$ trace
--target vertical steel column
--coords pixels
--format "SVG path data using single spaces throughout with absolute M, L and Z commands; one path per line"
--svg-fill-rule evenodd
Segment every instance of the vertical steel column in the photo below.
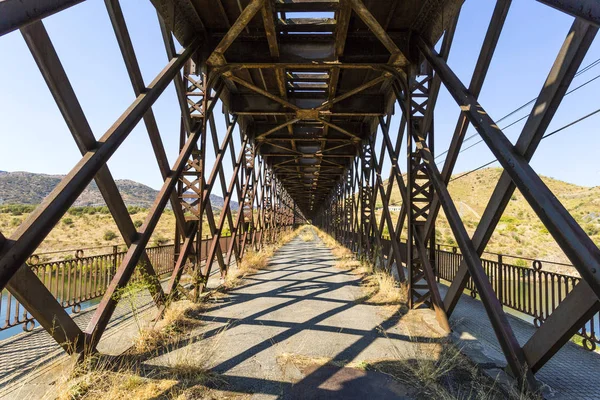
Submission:
M 247 239 L 249 234 L 251 235 L 255 228 L 254 223 L 254 201 L 256 193 L 255 159 L 255 147 L 253 143 L 248 142 L 244 148 L 245 156 L 245 172 L 248 178 L 248 188 L 243 197 L 243 202 L 239 211 L 239 214 L 243 216 L 242 221 L 242 235 L 239 247 L 239 257 L 242 258 Z M 260 164 L 258 169 L 260 171 Z
M 263 243 L 270 242 L 271 221 L 272 207 L 272 175 L 271 170 L 265 162 L 263 174 L 263 197 L 262 201 L 263 211 L 263 222 L 261 238 L 261 248 Z
M 344 211 L 344 231 L 343 244 L 347 247 L 352 249 L 353 243 L 352 237 L 353 217 L 353 163 L 351 162 L 348 167 L 346 171 L 344 186 L 345 190 Z
M 372 260 L 374 254 L 374 250 L 372 242 L 373 232 L 372 219 L 373 211 L 373 189 L 371 181 L 373 172 L 372 163 L 372 149 L 368 141 L 364 141 L 361 148 L 361 152 L 360 199 L 361 208 L 360 209 L 360 229 L 361 253 L 365 255 L 367 259 Z
M 190 117 L 192 130 L 201 129 L 201 137 L 197 147 L 193 151 L 180 178 L 180 202 L 183 210 L 186 214 L 186 221 L 198 221 L 194 251 L 189 253 L 189 258 L 196 268 L 194 273 L 196 282 L 200 277 L 200 266 L 202 258 L 203 221 L 204 213 L 203 207 L 204 177 L 204 165 L 206 142 L 206 129 L 207 125 L 206 112 L 208 96 L 205 89 L 206 77 L 197 70 L 199 66 L 190 59 L 185 65 L 183 75 L 185 92 L 188 108 L 188 116 L 181 116 L 185 118 Z M 186 139 L 182 137 L 182 144 Z
M 431 282 L 427 283 L 424 264 L 428 261 L 431 266 L 435 269 L 434 251 L 419 251 L 428 247 L 433 250 L 435 236 L 434 232 L 429 238 L 424 237 L 424 226 L 430 211 L 433 194 L 433 187 L 426 171 L 426 164 L 416 148 L 414 136 L 422 137 L 429 148 L 433 151 L 433 122 L 427 131 L 423 131 L 425 127 L 425 118 L 433 76 L 433 71 L 428 63 L 423 63 L 410 79 L 408 96 L 406 98 L 408 112 L 407 159 L 408 163 L 407 167 L 408 177 L 407 182 L 408 206 L 408 233 L 407 250 L 408 286 L 409 295 L 408 300 L 408 308 L 417 308 L 423 304 L 432 307 L 430 287 Z

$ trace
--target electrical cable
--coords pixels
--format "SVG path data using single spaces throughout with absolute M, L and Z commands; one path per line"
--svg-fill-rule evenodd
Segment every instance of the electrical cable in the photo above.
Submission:
M 600 108 L 596 110 L 563 126 L 555 130 L 544 135 L 541 140 L 545 139 L 558 133 L 598 113 L 600 113 Z M 495 159 L 463 174 L 449 180 L 451 182 L 469 175 L 470 174 L 488 166 L 495 162 L 499 161 Z
M 538 97 L 536 97 L 512 111 L 495 122 L 499 123 L 506 119 L 530 105 L 536 101 Z M 574 77 L 577 77 L 593 68 L 598 65 L 600 65 L 600 59 L 598 59 L 584 67 L 576 73 Z M 600 74 L 578 86 L 567 92 L 566 92 L 565 96 L 566 96 L 584 87 L 599 78 L 600 78 Z M 523 117 L 516 121 L 501 129 L 503 130 L 509 128 L 527 117 Z M 476 133 L 468 137 L 463 140 L 463 144 L 474 138 L 479 135 Z M 482 139 L 476 143 L 460 151 L 459 154 L 468 149 L 482 142 Z M 437 155 L 434 159 L 437 159 L 444 155 L 448 153 L 448 150 Z

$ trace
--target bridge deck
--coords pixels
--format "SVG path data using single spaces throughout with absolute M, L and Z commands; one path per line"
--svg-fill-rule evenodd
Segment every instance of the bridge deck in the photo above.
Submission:
M 596 352 L 590 352 L 573 343 L 567 343 L 536 375 L 537 379 L 552 389 L 545 394 L 554 399 L 600 399 L 600 388 L 597 382 L 600 369 L 600 354 Z M 492 374 L 494 369 L 506 367 L 506 362 L 481 302 L 464 294 L 450 320 L 453 328 L 453 335 L 460 340 L 462 345 L 466 346 L 466 353 L 490 370 Z M 532 337 L 536 329 L 533 325 L 508 314 L 510 324 L 520 344 L 526 343 L 528 339 Z M 442 295 L 446 294 L 446 286 L 440 286 Z
M 353 368 L 340 368 L 342 364 L 375 364 L 384 360 L 421 357 L 436 351 L 423 351 L 423 345 L 436 347 L 442 336 L 437 330 L 433 314 L 426 310 L 416 310 L 407 314 L 396 313 L 391 308 L 355 301 L 365 294 L 360 287 L 360 279 L 351 272 L 334 268 L 335 258 L 319 239 L 307 243 L 297 238 L 277 252 L 268 269 L 250 276 L 243 285 L 229 292 L 227 297 L 209 305 L 203 312 L 204 325 L 192 332 L 192 340 L 186 342 L 185 350 L 193 354 L 207 351 L 207 340 L 218 342 L 212 352 L 211 367 L 222 375 L 228 383 L 228 391 L 241 394 L 254 393 L 254 398 L 307 398 L 334 395 L 346 398 L 363 398 L 376 392 L 379 398 L 413 397 L 415 391 L 380 373 Z M 538 373 L 538 378 L 555 390 L 554 398 L 600 398 L 600 393 L 595 381 L 600 365 L 600 355 L 582 350 L 574 345 L 567 345 Z M 467 346 L 468 354 L 477 356 L 478 360 L 491 370 L 504 366 L 501 354 L 480 302 L 464 296 L 452 318 L 455 333 Z M 8 365 L 12 356 L 33 343 L 35 332 L 0 344 L 0 365 Z M 535 328 L 511 316 L 511 323 L 520 340 L 527 340 Z M 29 388 L 52 387 L 51 379 L 37 377 L 38 382 Z M 12 392 L 3 394 L 8 398 L 19 398 L 23 393 Z M 146 362 L 151 365 L 162 363 L 159 357 Z M 21 378 L 22 385 L 11 384 L 13 388 L 25 387 L 26 378 Z M 332 359 L 327 366 L 319 362 L 324 359 Z M 122 343 L 112 338 L 104 343 Z M 46 346 L 38 346 L 39 352 L 47 351 Z M 183 351 L 178 347 L 170 352 Z

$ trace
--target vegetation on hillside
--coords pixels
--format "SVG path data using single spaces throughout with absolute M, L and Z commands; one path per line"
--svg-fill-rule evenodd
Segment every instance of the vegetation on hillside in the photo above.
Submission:
M 0 205 L 7 204 L 32 205 L 39 204 L 60 182 L 64 176 L 60 175 L 50 175 L 25 172 L 10 172 L 0 171 Z M 145 208 L 151 207 L 159 191 L 145 185 L 131 180 L 116 180 L 116 184 L 125 203 L 129 206 L 137 206 Z M 100 207 L 106 204 L 95 182 L 93 180 L 75 202 L 74 207 Z M 222 197 L 215 195 L 211 195 L 211 204 L 218 209 L 222 208 L 224 201 Z M 235 211 L 238 206 L 237 202 L 232 202 L 231 207 Z
M 69 210 L 37 249 L 36 253 L 96 247 L 104 247 L 97 250 L 101 253 L 106 252 L 111 246 L 123 244 L 124 241 L 114 220 L 107 207 L 74 207 Z M 0 231 L 8 238 L 36 207 L 31 205 L 6 205 L 0 207 Z M 173 212 L 165 209 L 150 240 L 150 245 L 161 244 L 173 239 L 175 228 L 175 218 Z M 139 229 L 148 214 L 148 210 L 140 207 L 129 207 L 128 210 L 135 226 Z
M 85 256 L 112 252 L 112 246 L 124 244 L 124 241 L 114 220 L 107 206 L 90 207 L 71 207 L 34 253 L 35 254 L 68 250 L 94 248 L 86 251 Z M 37 206 L 33 205 L 0 205 L 0 230 L 6 237 L 10 237 L 20 224 L 27 219 Z M 175 217 L 172 210 L 164 210 L 150 240 L 149 245 L 154 246 L 174 241 L 175 225 Z M 126 207 L 136 229 L 142 226 L 149 212 L 147 208 L 135 206 Z M 209 235 L 210 231 L 209 225 L 205 218 L 203 222 L 203 237 Z M 226 236 L 230 234 L 230 229 L 227 219 L 221 235 Z M 219 220 L 222 211 L 216 208 L 213 213 L 215 221 Z M 237 216 L 234 211 L 231 218 L 235 221 Z M 65 255 L 61 253 L 55 256 L 59 258 Z
M 523 266 L 532 264 L 527 258 L 540 259 L 556 262 L 569 263 L 569 261 L 520 192 L 517 190 L 513 195 L 485 251 L 513 255 L 517 257 L 504 261 Z M 502 172 L 501 168 L 487 168 L 473 173 L 451 182 L 449 186 L 450 194 L 455 203 L 469 234 L 473 234 L 487 205 Z M 596 243 L 600 245 L 600 187 L 583 187 L 546 177 L 541 177 L 560 201 Z M 436 236 L 438 244 L 455 246 L 457 245 L 442 209 L 436 228 Z M 397 185 L 394 185 L 391 198 L 391 205 L 401 205 L 402 201 Z M 382 205 L 380 197 L 377 206 L 380 214 Z M 397 218 L 398 212 L 391 212 Z
M 516 190 L 485 251 L 516 256 L 504 261 L 519 265 L 531 265 L 530 259 L 541 259 L 556 262 L 569 263 L 567 258 L 520 193 Z M 104 246 L 122 243 L 118 230 L 95 185 L 91 184 L 86 191 L 96 191 L 92 201 L 82 194 L 77 204 L 87 198 L 89 204 L 99 201 L 101 205 L 84 205 L 72 207 L 43 243 L 38 252 L 78 247 Z M 0 172 L 0 197 L 4 202 L 0 201 L 0 230 L 8 237 L 35 208 L 44 195 L 51 191 L 61 178 L 57 176 L 16 172 L 10 173 Z M 474 233 L 502 171 L 499 167 L 481 170 L 451 182 L 448 188 L 469 233 Z M 600 187 L 587 188 L 545 177 L 541 177 L 588 234 L 596 243 L 600 243 Z M 157 192 L 146 186 L 130 181 L 117 181 L 135 226 L 139 229 L 147 214 L 147 204 L 152 202 Z M 171 211 L 166 211 L 161 219 L 151 243 L 160 243 L 172 238 L 174 230 L 174 217 Z M 455 246 L 456 242 L 442 210 L 436 229 L 437 244 Z M 213 195 L 210 200 L 215 210 L 215 219 L 218 219 L 222 198 Z M 398 188 L 394 185 L 391 198 L 391 205 L 401 205 L 401 198 Z M 19 198 L 18 204 L 7 204 L 6 198 Z M 106 231 L 118 233 L 108 241 Z M 381 214 L 381 199 L 378 199 L 377 214 Z M 126 200 L 133 196 L 139 201 L 131 203 Z M 211 232 L 205 221 L 203 232 Z M 231 231 L 226 223 L 225 234 Z M 398 211 L 392 213 L 395 221 Z

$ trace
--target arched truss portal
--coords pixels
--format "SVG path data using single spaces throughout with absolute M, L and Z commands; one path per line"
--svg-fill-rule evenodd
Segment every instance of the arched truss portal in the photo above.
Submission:
M 308 217 L 354 251 L 409 282 L 410 307 L 433 306 L 440 325 L 449 330 L 448 320 L 469 278 L 473 280 L 513 373 L 533 387 L 533 375 L 600 307 L 600 251 L 557 200 L 528 163 L 532 157 L 595 36 L 600 18 L 600 6 L 593 0 L 539 0 L 576 17 L 515 147 L 477 102 L 511 2 L 498 0 L 468 88 L 446 64 L 462 0 L 391 1 L 365 0 L 150 0 L 158 12 L 169 62 L 151 83 L 144 83 L 118 0 L 104 0 L 137 98 L 106 133 L 96 141 L 40 18 L 77 4 L 81 0 L 5 0 L 0 3 L 0 35 L 20 28 L 82 154 L 81 161 L 11 237 L 0 236 L 0 284 L 8 289 L 67 351 L 81 351 L 85 345 L 95 347 L 116 305 L 113 294 L 129 280 L 138 262 L 148 277 L 158 306 L 183 287 L 178 283 L 186 264 L 192 264 L 196 299 L 205 285 L 214 263 L 224 276 L 232 259 L 240 260 L 249 245 L 257 248 Z M 517 187 L 581 275 L 582 280 L 524 346 L 519 345 L 479 260 L 510 198 Z M 83 190 L 94 178 L 129 248 L 89 326 L 82 332 L 24 263 Z M 164 182 L 145 223 L 136 230 L 105 163 L 143 118 Z M 446 188 L 470 123 L 505 169 L 473 236 L 469 237 Z M 177 220 L 175 267 L 166 291 L 159 285 L 145 249 L 163 208 L 170 202 Z M 442 207 L 465 259 L 445 298 L 441 297 L 436 281 L 434 226 Z M 182 115 L 180 153 L 174 165 L 169 166 L 151 107 L 170 82 L 174 80 Z M 434 161 L 433 118 L 438 92 L 443 83 L 461 109 L 444 167 L 440 172 Z M 218 100 L 222 101 L 227 130 L 219 143 L 214 112 Z M 391 217 L 389 200 L 394 184 L 404 200 L 397 221 Z M 226 200 L 217 218 L 209 200 L 214 186 L 219 185 Z M 386 187 L 382 178 L 384 158 L 393 164 Z M 404 141 L 407 149 L 406 177 L 402 171 L 400 148 Z M 213 152 L 217 161 L 213 167 L 206 165 L 207 152 Z M 222 244 L 224 226 L 229 227 L 233 238 Z M 225 181 L 225 163 L 234 171 L 229 182 Z M 399 118 L 399 131 L 391 132 L 392 118 Z M 383 212 L 379 220 L 373 209 L 381 201 Z M 172 34 L 184 47 L 176 54 Z M 241 146 L 236 149 L 234 137 L 239 132 Z M 240 208 L 235 214 L 232 205 L 236 198 Z M 442 39 L 439 54 L 432 46 Z M 390 240 L 383 239 L 384 229 L 389 232 Z M 396 104 L 402 112 L 393 116 Z M 209 236 L 204 248 L 200 239 Z

